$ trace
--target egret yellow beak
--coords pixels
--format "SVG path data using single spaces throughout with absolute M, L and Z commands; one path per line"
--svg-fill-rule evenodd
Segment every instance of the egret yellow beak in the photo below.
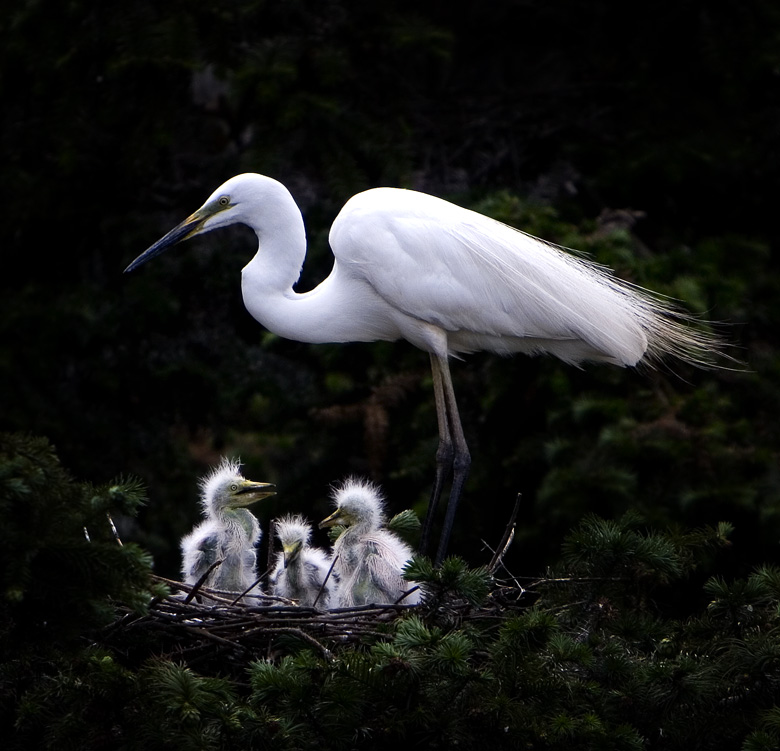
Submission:
M 287 568 L 289 564 L 297 558 L 302 548 L 302 543 L 299 541 L 283 547 L 284 561 L 284 567 Z
M 341 509 L 337 509 L 332 514 L 320 522 L 318 526 L 321 529 L 338 525 L 345 525 L 349 523 L 349 521 Z
M 238 490 L 233 492 L 229 505 L 232 507 L 243 507 L 248 506 L 269 496 L 276 495 L 275 485 L 269 483 L 255 482 L 248 480 L 244 480 L 240 485 Z
M 149 260 L 159 255 L 169 248 L 201 232 L 205 223 L 216 212 L 214 205 L 207 205 L 200 208 L 136 258 L 123 272 L 128 273 Z

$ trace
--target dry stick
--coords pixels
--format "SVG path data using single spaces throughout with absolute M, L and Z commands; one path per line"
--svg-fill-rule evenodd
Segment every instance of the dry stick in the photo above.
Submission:
M 150 603 L 149 607 L 157 613 L 174 613 L 183 618 L 193 618 L 193 610 L 200 617 L 205 617 L 213 613 L 213 606 L 208 606 L 196 601 L 181 600 L 175 597 L 167 597 L 163 598 L 154 598 Z M 154 580 L 174 587 L 185 593 L 193 592 L 195 586 L 162 578 L 158 576 L 152 576 Z M 212 591 L 202 587 L 201 594 L 219 602 L 218 597 L 206 593 Z
M 381 605 L 372 603 L 364 605 L 358 605 L 342 608 L 334 608 L 329 611 L 328 617 L 333 618 L 363 615 L 381 614 L 390 611 L 401 612 L 418 607 L 414 605 L 402 604 L 387 604 Z
M 513 510 L 507 525 L 502 539 L 488 566 L 488 571 L 493 574 L 502 561 L 505 554 L 512 542 L 514 537 L 516 525 L 516 520 L 519 510 L 522 494 L 518 492 Z
M 254 628 L 257 622 L 255 619 L 245 619 L 247 620 L 224 621 L 220 623 L 209 624 L 209 628 L 212 632 L 225 631 L 237 631 L 242 632 L 243 629 Z
M 119 546 L 124 546 L 119 536 L 115 525 L 111 516 L 109 512 L 106 512 L 106 516 L 110 525 L 113 535 L 115 539 Z
M 624 582 L 629 580 L 629 577 L 584 576 L 580 577 L 572 576 L 573 577 L 541 578 L 535 577 L 530 585 L 529 583 L 529 589 L 536 586 L 543 584 L 572 583 L 593 582 Z
M 311 636 L 299 628 L 289 627 L 270 627 L 263 629 L 263 633 L 287 633 L 295 635 L 318 649 L 327 660 L 332 660 L 333 658 L 331 652 L 323 645 Z
M 264 631 L 277 626 L 281 627 L 285 626 L 296 627 L 303 626 L 318 627 L 319 622 L 308 619 L 262 619 L 259 626 L 257 620 L 243 624 L 226 623 L 218 626 L 208 626 L 213 630 L 240 630 L 242 635 L 246 635 Z
M 255 587 L 261 583 L 262 579 L 270 572 L 270 568 L 263 574 L 257 579 L 254 582 L 250 587 L 245 590 L 240 594 L 231 602 L 231 606 L 235 605 L 247 594 Z M 262 595 L 262 589 L 261 592 Z
M 263 614 L 269 614 L 285 612 L 298 612 L 301 607 L 293 600 L 279 596 L 273 595 L 264 595 L 262 599 L 269 602 L 279 603 L 280 604 L 262 605 L 252 605 L 250 612 L 259 612 Z
M 415 585 L 415 586 L 404 592 L 393 604 L 397 605 L 397 604 L 401 603 L 404 599 L 414 592 L 420 589 L 419 585 Z
M 316 607 L 317 604 L 321 596 L 330 577 L 336 562 L 339 558 L 339 554 L 336 554 L 333 559 L 328 572 L 322 584 L 316 597 L 312 607 Z
M 201 593 L 201 595 L 216 603 L 220 606 L 226 606 L 227 608 L 246 609 L 247 606 L 243 603 L 232 604 L 235 598 L 235 592 L 229 592 L 225 590 L 216 590 L 203 587 Z
M 205 629 L 186 625 L 182 628 L 187 631 L 193 634 L 206 639 L 211 640 L 216 642 L 244 652 L 246 651 L 243 646 L 227 639 L 225 639 L 212 633 Z
M 170 613 L 159 610 L 153 612 L 156 619 L 171 623 L 177 624 L 181 623 L 185 623 L 193 620 L 193 613 Z M 202 617 L 197 620 L 203 621 Z
M 185 583 L 169 579 L 152 573 L 151 578 L 157 581 L 167 585 L 172 585 L 176 588 L 183 589 L 181 590 L 186 591 L 189 589 L 190 585 L 185 584 Z
M 195 596 L 210 574 L 217 566 L 221 565 L 224 559 L 219 559 L 213 563 L 201 577 L 197 581 L 185 599 L 183 604 L 188 604 Z
M 388 639 L 389 634 L 376 631 L 364 618 L 383 620 L 410 607 L 402 605 L 364 606 L 344 610 L 339 614 L 316 612 L 311 616 L 295 620 L 288 618 L 273 620 L 247 628 L 252 622 L 243 618 L 236 622 L 231 622 L 231 612 L 220 609 L 214 610 L 198 605 L 183 605 L 182 601 L 175 601 L 175 607 L 188 612 L 173 613 L 157 610 L 144 626 L 162 630 L 170 634 L 185 632 L 200 639 L 201 646 L 194 645 L 178 650 L 182 657 L 187 653 L 200 655 L 209 642 L 238 650 L 243 654 L 248 650 L 262 648 L 257 638 L 264 639 L 267 649 L 273 649 L 273 635 L 288 633 L 304 640 L 313 646 L 328 659 L 332 659 L 332 653 L 314 635 L 318 633 L 328 639 L 336 639 L 340 643 L 359 641 L 366 638 Z M 131 628 L 135 623 L 125 625 Z
M 110 636 L 113 632 L 117 631 L 142 619 L 148 618 L 150 616 L 138 616 L 138 614 L 133 611 L 124 612 L 124 613 L 121 617 L 112 623 L 107 625 L 101 632 L 101 637 L 104 639 Z

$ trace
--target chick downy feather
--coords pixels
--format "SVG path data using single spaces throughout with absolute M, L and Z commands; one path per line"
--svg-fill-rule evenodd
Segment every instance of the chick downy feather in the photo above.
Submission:
M 200 501 L 206 518 L 181 540 L 182 564 L 182 576 L 185 583 L 194 585 L 216 561 L 221 560 L 221 564 L 213 569 L 203 584 L 206 588 L 227 592 L 244 593 L 256 580 L 256 547 L 260 541 L 262 534 L 258 521 L 250 511 L 243 507 L 231 508 L 225 501 L 231 484 L 245 481 L 240 472 L 240 463 L 223 458 L 219 466 L 200 482 L 201 496 Z M 261 594 L 259 585 L 251 590 L 250 594 Z
M 399 538 L 384 527 L 383 501 L 379 488 L 370 482 L 351 477 L 333 491 L 333 501 L 337 512 L 344 516 L 342 523 L 348 525 L 334 544 L 333 555 L 336 561 L 333 567 L 339 578 L 336 594 L 337 606 L 348 607 L 366 604 L 395 603 L 408 591 L 416 587 L 415 583 L 403 579 L 402 570 L 412 556 L 411 548 Z M 417 604 L 420 600 L 420 590 L 416 589 L 401 600 L 405 604 Z
M 300 515 L 293 516 L 289 515 L 276 521 L 276 535 L 283 549 L 277 556 L 276 566 L 270 577 L 271 590 L 275 595 L 297 601 L 301 606 L 312 607 L 317 602 L 317 606 L 326 609 L 332 606 L 332 597 L 338 577 L 330 572 L 331 562 L 329 555 L 319 548 L 309 545 L 312 529 L 310 524 Z M 326 586 L 320 594 L 324 582 Z M 294 550 L 292 556 L 288 551 Z

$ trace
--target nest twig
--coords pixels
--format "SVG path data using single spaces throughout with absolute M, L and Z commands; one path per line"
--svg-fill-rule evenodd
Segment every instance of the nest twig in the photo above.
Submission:
M 300 641 L 313 648 L 327 659 L 331 659 L 335 647 L 390 638 L 391 630 L 387 626 L 405 612 L 418 606 L 399 604 L 373 605 L 325 610 L 299 606 L 284 598 L 267 595 L 248 595 L 236 603 L 234 593 L 221 592 L 156 577 L 157 581 L 170 587 L 172 595 L 152 600 L 145 615 L 136 613 L 124 605 L 118 605 L 118 619 L 98 636 L 101 643 L 141 659 L 152 654 L 192 664 L 218 659 L 223 665 L 226 657 L 243 663 L 252 659 L 270 659 L 286 649 L 280 643 L 284 638 Z M 198 591 L 196 597 L 190 600 L 194 590 Z
M 195 599 L 187 599 L 196 587 L 155 576 L 156 581 L 167 585 L 173 594 L 151 601 L 146 614 L 140 614 L 123 605 L 118 605 L 118 618 L 97 637 L 98 643 L 124 655 L 127 661 L 137 663 L 154 656 L 182 662 L 203 672 L 240 677 L 249 661 L 275 659 L 296 649 L 295 644 L 308 647 L 329 661 L 340 648 L 370 645 L 393 637 L 392 622 L 411 611 L 419 612 L 423 618 L 433 613 L 427 605 L 405 605 L 401 603 L 382 605 L 368 605 L 327 610 L 299 606 L 284 598 L 267 595 L 249 595 L 235 603 L 235 594 L 199 588 Z M 521 592 L 498 583 L 487 604 L 477 610 L 463 601 L 448 603 L 447 607 L 456 618 L 499 624 L 507 611 L 526 606 Z

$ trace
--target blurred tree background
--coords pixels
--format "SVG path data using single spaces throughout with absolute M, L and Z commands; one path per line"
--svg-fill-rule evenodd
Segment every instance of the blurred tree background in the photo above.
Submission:
M 0 298 L 0 428 L 48 437 L 73 475 L 100 486 L 123 473 L 143 479 L 151 500 L 136 519 L 117 519 L 122 537 L 151 552 L 159 574 L 178 574 L 178 540 L 196 519 L 196 480 L 223 454 L 242 457 L 248 477 L 277 483 L 280 494 L 259 515 L 300 510 L 316 521 L 326 515 L 329 484 L 355 472 L 382 483 L 393 512 L 412 506 L 423 513 L 431 485 L 437 432 L 427 356 L 404 343 L 308 346 L 275 338 L 252 320 L 240 300 L 239 270 L 254 253 L 252 234 L 241 227 L 197 239 L 127 277 L 125 265 L 198 206 L 225 179 L 244 170 L 269 174 L 287 184 L 304 213 L 311 251 L 298 289 L 312 287 L 330 271 L 327 228 L 348 196 L 374 186 L 393 185 L 430 191 L 613 265 L 622 277 L 685 301 L 689 311 L 717 322 L 747 370 L 699 372 L 673 363 L 657 374 L 591 366 L 579 371 L 548 359 L 469 357 L 453 369 L 474 464 L 454 533 L 453 550 L 474 566 L 484 563 L 503 532 L 517 493 L 522 493 L 521 524 L 506 564 L 515 574 L 535 574 L 558 560 L 564 534 L 589 511 L 613 519 L 632 509 L 652 524 L 701 526 L 728 520 L 736 528 L 725 561 L 728 572 L 745 576 L 757 562 L 777 560 L 780 531 L 778 303 L 780 292 L 775 215 L 780 162 L 780 8 L 768 0 L 729 4 L 666 0 L 645 6 L 609 2 L 497 0 L 491 3 L 328 0 L 239 0 L 230 4 L 54 2 L 12 2 L 0 20 L 3 172 Z

